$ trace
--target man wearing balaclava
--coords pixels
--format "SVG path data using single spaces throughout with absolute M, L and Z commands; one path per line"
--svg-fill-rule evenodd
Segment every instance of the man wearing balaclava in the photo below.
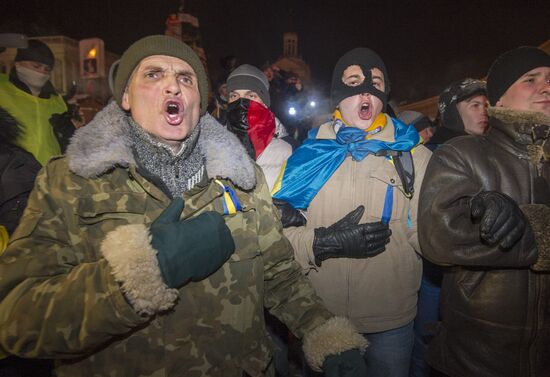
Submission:
M 423 253 L 432 262 L 449 267 L 443 275 L 441 295 L 441 324 L 428 348 L 427 360 L 432 367 L 450 377 L 469 376 L 502 377 L 547 375 L 550 368 L 550 273 L 550 154 L 549 150 L 550 120 L 550 56 L 542 50 L 532 47 L 520 47 L 504 53 L 494 61 L 487 75 L 487 94 L 490 104 L 488 111 L 490 129 L 485 135 L 454 138 L 437 149 L 429 164 L 420 195 L 419 238 Z
M 157 34 L 137 40 L 122 55 L 114 82 L 114 99 L 85 127 L 77 129 L 65 156 L 51 160 L 41 171 L 29 199 L 25 215 L 0 260 L 0 349 L 24 358 L 55 359 L 56 377 L 103 376 L 233 376 L 273 376 L 273 345 L 265 329 L 264 308 L 281 320 L 302 341 L 311 368 L 333 372 L 329 376 L 358 377 L 365 375 L 360 364 L 350 364 L 345 356 L 363 351 L 367 343 L 346 318 L 337 317 L 326 309 L 295 261 L 291 245 L 285 237 L 262 172 L 237 139 L 206 112 L 208 101 L 208 80 L 201 61 L 192 48 L 176 38 Z
M 0 74 L 0 104 L 23 128 L 16 144 L 33 155 L 41 165 L 45 165 L 50 158 L 62 153 L 56 132 L 50 121 L 54 114 L 62 114 L 67 112 L 67 106 L 62 98 L 55 90 L 50 81 L 50 77 L 55 61 L 53 53 L 46 44 L 38 40 L 28 40 L 28 48 L 18 48 L 13 68 L 9 74 Z M 66 135 L 59 134 L 59 138 L 67 138 Z M 60 133 L 66 132 L 66 126 Z
M 413 319 L 416 313 L 417 292 L 420 284 L 421 266 L 416 231 L 417 195 L 430 154 L 429 150 L 421 145 L 417 131 L 384 113 L 390 90 L 390 81 L 384 63 L 375 52 L 367 48 L 355 48 L 340 58 L 333 70 L 331 100 L 334 111 L 331 121 L 310 132 L 309 136 L 288 160 L 280 182 L 275 184 L 274 197 L 285 201 L 296 209 L 307 210 L 307 225 L 286 228 L 285 233 L 293 245 L 298 262 L 329 309 L 335 313 L 349 318 L 370 343 L 364 356 L 367 366 L 367 376 L 407 376 L 413 342 Z

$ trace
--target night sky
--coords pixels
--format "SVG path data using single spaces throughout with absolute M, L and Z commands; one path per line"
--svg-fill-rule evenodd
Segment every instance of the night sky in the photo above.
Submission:
M 438 94 L 449 82 L 466 76 L 481 77 L 485 75 L 491 63 L 500 53 L 520 45 L 538 45 L 550 38 L 550 0 L 490 1 L 365 0 L 361 1 L 278 0 L 186 0 L 186 9 L 199 18 L 203 45 L 206 51 L 212 76 L 219 72 L 219 58 L 230 54 L 235 55 L 240 63 L 249 63 L 259 66 L 268 60 L 273 61 L 282 54 L 282 34 L 285 30 L 298 32 L 300 54 L 311 67 L 314 83 L 329 86 L 332 68 L 339 56 L 348 50 L 360 46 L 368 47 L 378 52 L 386 63 L 392 83 L 392 96 L 397 102 L 417 100 Z M 180 0 L 18 0 L 2 0 L 0 15 L 0 32 L 23 32 L 29 35 L 63 34 L 75 39 L 98 37 L 103 39 L 107 50 L 120 53 L 132 42 L 145 35 L 163 33 L 166 16 L 178 8 Z

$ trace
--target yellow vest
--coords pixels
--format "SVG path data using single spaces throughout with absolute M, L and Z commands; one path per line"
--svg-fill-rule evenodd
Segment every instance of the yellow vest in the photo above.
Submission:
M 10 82 L 7 74 L 0 74 L 0 106 L 16 119 L 21 126 L 23 131 L 17 142 L 19 146 L 33 155 L 43 167 L 51 157 L 61 154 L 61 150 L 52 126 L 49 122 L 50 117 L 54 114 L 60 114 L 67 111 L 67 107 L 61 96 L 54 94 L 46 99 L 34 96 L 18 88 Z

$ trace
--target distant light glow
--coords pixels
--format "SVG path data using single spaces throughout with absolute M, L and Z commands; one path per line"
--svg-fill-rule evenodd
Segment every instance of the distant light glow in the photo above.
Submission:
M 310 101 L 309 105 L 311 106 L 309 107 L 316 107 L 316 102 L 314 101 Z
M 296 109 L 292 106 L 291 106 L 288 111 L 288 114 L 293 116 L 296 115 Z
M 97 54 L 97 50 L 94 46 L 94 48 L 90 49 L 87 54 L 87 58 L 95 58 Z

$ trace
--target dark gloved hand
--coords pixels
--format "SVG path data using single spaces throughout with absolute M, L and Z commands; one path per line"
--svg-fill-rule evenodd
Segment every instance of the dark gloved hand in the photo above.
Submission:
M 367 376 L 366 365 L 363 357 L 357 349 L 352 349 L 336 355 L 331 355 L 326 358 L 323 364 L 323 372 L 326 377 L 363 377 Z
M 334 224 L 327 228 L 321 227 L 315 229 L 315 233 L 313 245 L 313 250 L 316 265 L 320 266 L 322 261 L 331 258 L 338 258 L 342 257 L 351 258 L 363 258 L 372 257 L 377 255 L 385 250 L 385 246 L 390 240 L 391 231 L 388 224 L 380 222 L 358 224 L 365 210 L 364 205 L 359 207 Z
M 475 219 L 480 219 L 480 233 L 481 239 L 492 245 L 497 244 L 504 249 L 509 249 L 520 239 L 526 230 L 527 225 L 527 221 L 524 215 L 515 201 L 507 195 L 494 191 L 483 191 L 472 198 L 470 202 L 471 216 Z
M 205 278 L 220 268 L 235 250 L 235 245 L 230 231 L 221 215 L 212 211 L 203 213 L 193 218 L 185 220 L 179 220 L 184 207 L 184 202 L 182 198 L 175 198 L 172 202 L 151 225 L 150 230 L 152 237 L 152 245 L 158 252 L 157 256 L 161 272 L 165 282 L 170 288 L 178 288 L 190 281 L 199 281 Z
M 286 201 L 274 198 L 273 202 L 279 211 L 283 228 L 294 226 L 294 227 L 303 226 L 307 223 L 307 220 L 301 212 L 293 207 Z

